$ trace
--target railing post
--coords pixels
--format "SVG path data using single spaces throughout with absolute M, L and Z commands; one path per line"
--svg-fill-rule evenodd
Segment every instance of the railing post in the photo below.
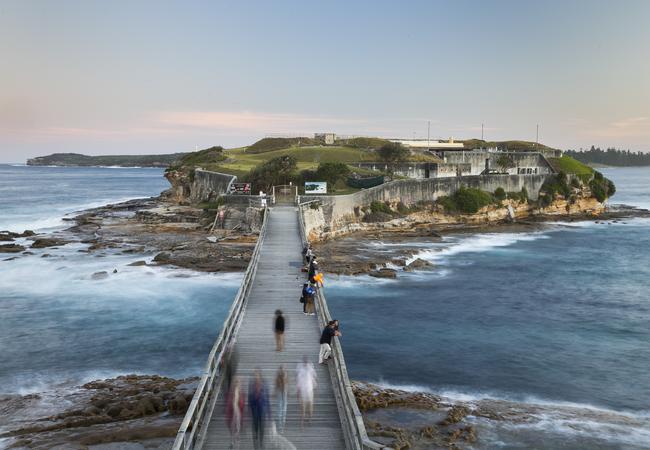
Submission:
M 351 388 L 340 341 L 334 341 L 332 347 L 332 364 L 329 368 L 335 394 L 340 413 L 347 448 L 356 450 L 369 449 L 373 450 L 390 449 L 372 440 L 368 437 L 364 422 Z M 331 319 L 324 292 L 322 287 L 317 290 L 318 317 L 320 325 L 324 327 Z M 302 212 L 302 208 L 307 204 L 299 204 L 298 209 L 300 234 L 303 248 L 308 242 Z
M 252 279 L 256 273 L 260 250 L 265 237 L 268 218 L 268 210 L 264 208 L 264 217 L 258 239 L 242 282 L 218 337 L 213 346 L 207 361 L 203 375 L 200 380 L 187 412 L 182 422 L 171 450 L 193 450 L 196 442 L 201 442 L 204 436 L 205 428 L 205 419 L 210 417 L 221 388 L 219 364 L 222 360 L 224 347 L 231 343 L 240 323 Z

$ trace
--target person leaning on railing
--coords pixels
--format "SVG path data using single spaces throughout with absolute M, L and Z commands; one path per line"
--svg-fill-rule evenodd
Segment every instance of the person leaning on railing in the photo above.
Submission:
M 332 338 L 338 336 L 343 336 L 338 329 L 338 321 L 330 320 L 328 324 L 324 329 L 321 336 L 320 341 L 319 364 L 324 364 L 331 356 L 331 344 Z

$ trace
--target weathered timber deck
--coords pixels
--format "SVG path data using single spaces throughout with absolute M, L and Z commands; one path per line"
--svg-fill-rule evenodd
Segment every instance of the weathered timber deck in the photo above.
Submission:
M 239 356 L 238 375 L 242 382 L 243 391 L 247 393 L 248 383 L 257 367 L 262 371 L 270 398 L 272 415 L 274 411 L 273 383 L 279 366 L 283 364 L 289 375 L 289 397 L 286 427 L 282 436 L 298 449 L 344 449 L 345 445 L 340 415 L 338 410 L 328 366 L 318 364 L 320 327 L 316 316 L 305 316 L 298 300 L 306 275 L 301 272 L 301 237 L 296 208 L 292 207 L 274 207 L 269 212 L 266 236 L 260 251 L 259 260 L 251 291 L 248 296 L 244 317 L 237 335 L 235 348 Z M 314 403 L 314 416 L 310 422 L 301 427 L 300 405 L 295 392 L 296 367 L 304 355 L 308 356 L 318 374 Z M 224 394 L 220 393 L 208 425 L 204 449 L 229 449 L 231 440 L 225 417 Z M 286 319 L 285 348 L 284 352 L 276 352 L 273 329 L 274 313 L 276 309 L 282 310 Z M 246 408 L 239 449 L 253 449 L 250 413 Z M 267 432 L 266 448 L 292 448 L 285 442 L 278 446 L 274 445 Z

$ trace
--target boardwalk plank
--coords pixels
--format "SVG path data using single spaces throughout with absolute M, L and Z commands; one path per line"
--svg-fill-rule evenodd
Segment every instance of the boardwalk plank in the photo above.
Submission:
M 296 207 L 274 207 L 269 212 L 266 236 L 261 248 L 259 263 L 241 327 L 237 335 L 236 350 L 239 357 L 238 374 L 245 391 L 256 368 L 260 369 L 266 381 L 268 392 L 272 394 L 275 375 L 280 365 L 284 366 L 289 375 L 289 397 L 286 426 L 282 435 L 298 449 L 344 449 L 345 445 L 340 418 L 327 365 L 318 365 L 318 358 L 320 330 L 316 316 L 305 316 L 298 300 L 306 276 L 301 271 L 301 242 Z M 301 426 L 300 406 L 295 394 L 295 368 L 304 355 L 308 356 L 317 371 L 318 385 L 315 391 L 314 414 L 310 422 Z M 206 442 L 203 448 L 211 450 L 230 448 L 230 434 L 226 426 L 224 398 L 219 397 L 208 426 Z M 281 308 L 286 319 L 285 348 L 284 352 L 276 352 L 273 331 L 274 311 Z M 253 449 L 250 416 L 246 414 L 239 447 L 243 450 Z M 267 436 L 268 449 L 274 447 L 272 440 Z M 273 399 L 271 394 L 272 410 L 274 409 Z

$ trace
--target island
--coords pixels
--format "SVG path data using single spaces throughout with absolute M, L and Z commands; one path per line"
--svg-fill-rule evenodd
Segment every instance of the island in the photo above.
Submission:
M 70 166 L 93 167 L 101 166 L 124 167 L 150 167 L 165 168 L 171 165 L 175 161 L 186 155 L 186 153 L 179 153 L 156 155 L 115 155 L 91 156 L 75 153 L 55 153 L 50 155 L 33 158 L 27 160 L 27 166 Z

